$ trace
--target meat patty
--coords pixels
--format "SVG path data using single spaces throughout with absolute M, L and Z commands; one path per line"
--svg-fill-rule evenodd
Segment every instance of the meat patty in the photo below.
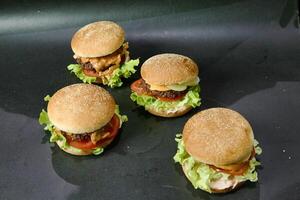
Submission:
M 116 66 L 118 67 L 125 62 L 127 58 L 129 55 L 128 49 L 129 47 L 127 42 L 126 42 L 117 50 L 111 54 L 102 57 L 90 58 L 86 57 L 82 57 L 75 55 L 74 56 L 74 57 L 79 65 L 80 64 L 84 69 L 88 70 L 92 70 L 98 73 L 98 72 L 102 72 L 106 70 L 110 67 L 112 66 Z
M 173 99 L 184 96 L 187 92 L 187 90 L 181 91 L 176 91 L 172 90 L 164 91 L 151 90 L 150 87 L 150 85 L 146 83 L 142 78 L 139 84 L 139 87 L 143 88 L 143 91 L 147 94 L 151 96 L 153 96 L 157 97 Z
M 67 135 L 73 141 L 78 141 L 80 142 L 87 141 L 91 140 L 92 142 L 92 143 L 96 144 L 99 140 L 103 139 L 109 136 L 110 134 L 109 132 L 105 131 L 102 128 L 90 133 L 79 134 L 75 134 L 69 133 L 62 131 L 60 131 L 60 133 L 66 136 Z
M 85 141 L 90 139 L 90 133 L 86 133 L 84 134 L 68 134 L 72 139 L 74 142 L 74 140 L 79 141 Z M 68 133 L 64 133 L 66 134 Z

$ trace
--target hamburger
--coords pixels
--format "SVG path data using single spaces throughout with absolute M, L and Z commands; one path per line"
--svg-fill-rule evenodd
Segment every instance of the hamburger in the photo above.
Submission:
M 139 105 L 144 107 L 147 111 L 155 115 L 163 117 L 175 117 L 183 115 L 193 108 L 200 105 L 200 97 L 199 95 L 200 89 L 199 85 L 198 68 L 197 64 L 191 59 L 185 56 L 171 53 L 166 53 L 153 56 L 144 62 L 141 68 L 141 79 L 138 80 L 131 84 L 132 93 L 130 98 Z
M 39 117 L 39 123 L 46 126 L 44 129 L 51 132 L 50 142 L 55 142 L 64 151 L 71 154 L 80 156 L 93 154 L 98 155 L 102 153 L 104 148 L 111 143 L 118 134 L 119 130 L 122 126 L 122 122 L 127 121 L 127 117 L 124 115 L 120 115 L 118 106 L 111 95 L 104 89 L 95 85 L 87 84 L 72 84 L 74 85 L 67 86 L 59 90 L 51 97 L 49 95 L 45 97 L 45 101 L 48 101 L 47 112 L 43 109 Z
M 241 115 L 237 112 L 226 108 L 211 108 L 200 112 L 196 114 L 188 120 L 183 129 L 183 134 L 178 134 L 175 139 L 178 143 L 178 149 L 174 158 L 175 162 L 180 164 L 187 178 L 193 185 L 195 189 L 201 189 L 210 193 L 225 193 L 236 189 L 246 181 L 256 182 L 258 179 L 255 167 L 261 164 L 256 160 L 255 156 L 260 154 L 262 151 L 254 137 L 252 129 L 248 121 Z
M 67 68 L 85 83 L 98 83 L 112 87 L 120 87 L 123 83 L 121 79 L 122 77 L 127 78 L 137 71 L 134 67 L 139 65 L 139 59 L 134 60 L 130 60 L 128 48 L 129 48 L 129 44 L 125 40 L 125 31 L 117 24 L 110 21 L 99 21 L 87 25 L 78 30 L 74 35 L 71 41 L 71 47 L 74 53 L 74 58 L 78 64 L 70 64 Z

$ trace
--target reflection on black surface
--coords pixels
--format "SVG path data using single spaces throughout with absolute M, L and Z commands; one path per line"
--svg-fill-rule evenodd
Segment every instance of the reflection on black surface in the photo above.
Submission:
M 273 195 L 272 193 L 272 197 L 275 198 L 289 200 L 296 200 L 300 199 L 300 182 L 295 182 L 297 183 L 288 183 L 282 184 L 282 189 L 279 191 L 275 191 Z
M 18 1 L 8 1 L 2 6 L 1 15 L 10 20 L 0 20 L 0 27 L 1 25 L 0 35 L 18 32 L 41 31 L 79 26 L 85 24 L 87 24 L 96 19 L 108 19 L 116 21 L 133 20 L 158 16 L 163 16 L 167 14 L 182 13 L 211 8 L 215 8 L 242 2 L 245 0 L 233 0 L 203 1 L 195 0 L 175 1 L 171 2 L 167 0 L 154 1 L 156 0 L 149 1 L 129 0 L 125 1 L 115 0 L 111 0 L 107 2 L 99 1 L 77 1 L 65 0 L 63 1 L 48 1 L 44 2 Z M 69 17 L 75 15 L 77 16 Z
M 53 168 L 58 175 L 68 182 L 75 185 L 80 185 L 84 182 L 92 181 L 100 177 L 95 177 L 95 173 L 100 173 L 101 175 L 101 166 L 99 166 L 99 170 L 95 171 L 94 165 L 91 165 L 90 162 L 97 160 L 101 161 L 101 159 L 106 156 L 107 152 L 111 151 L 118 143 L 120 139 L 120 135 L 123 129 L 121 129 L 117 137 L 105 148 L 103 153 L 97 156 L 92 155 L 88 156 L 77 156 L 69 154 L 60 149 L 57 145 L 51 147 L 52 153 L 52 160 Z M 118 152 L 114 151 L 114 152 L 119 154 L 123 156 L 127 154 L 124 150 L 120 152 L 120 147 Z M 44 140 L 45 136 L 43 139 Z
M 45 133 L 45 134 L 42 138 L 41 144 L 45 144 L 49 143 L 50 137 L 51 137 L 49 132 L 48 131 L 44 131 Z
M 113 146 L 117 144 L 117 140 L 114 144 L 110 144 L 104 151 L 102 155 L 96 156 L 91 155 L 89 156 L 77 156 L 71 155 L 63 151 L 56 145 L 51 147 L 52 153 L 52 162 L 53 168 L 58 175 L 66 181 L 72 184 L 81 186 L 85 183 L 93 183 L 97 184 L 100 180 L 100 183 L 102 179 L 101 177 L 106 175 L 106 173 L 109 173 L 108 169 L 101 167 L 101 161 L 105 158 L 107 153 Z M 121 153 L 125 156 L 125 151 Z M 95 165 L 96 161 L 99 165 Z
M 296 24 L 295 22 L 294 26 L 298 28 L 299 23 L 297 18 L 298 18 L 297 13 L 299 12 L 297 6 L 297 1 L 293 0 L 287 0 L 282 11 L 280 18 L 279 23 L 282 28 L 285 28 L 294 18 L 298 23 Z M 299 5 L 299 0 L 298 3 Z

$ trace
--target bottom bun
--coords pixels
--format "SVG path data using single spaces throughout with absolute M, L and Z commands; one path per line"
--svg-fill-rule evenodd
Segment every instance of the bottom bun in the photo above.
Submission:
M 234 191 L 240 188 L 245 182 L 245 181 L 241 182 L 240 182 L 233 187 L 233 186 L 223 189 L 219 190 L 215 189 L 212 189 L 212 193 L 226 193 Z
M 184 106 L 180 109 L 175 111 L 159 111 L 152 107 L 148 108 L 147 109 L 148 112 L 154 115 L 162 117 L 176 117 L 181 116 L 185 114 L 191 110 L 193 108 L 190 106 Z
M 237 190 L 239 188 L 246 182 L 244 181 L 240 182 L 235 185 L 232 185 L 226 188 L 222 189 L 215 189 L 211 188 L 211 193 L 226 193 Z M 187 166 L 183 164 L 182 167 L 184 173 L 188 180 L 190 180 L 187 174 L 187 167 L 184 166 Z M 204 189 L 203 191 L 205 191 Z
M 79 156 L 91 155 L 92 154 L 92 150 L 82 150 L 81 148 L 81 151 L 75 151 L 77 150 L 71 147 L 67 147 L 65 148 L 61 147 L 63 146 L 63 142 L 61 141 L 56 141 L 57 144 L 60 148 L 61 149 L 67 153 L 74 155 Z M 112 139 L 111 139 L 107 141 L 100 146 L 103 148 L 104 148 L 108 145 L 114 140 Z

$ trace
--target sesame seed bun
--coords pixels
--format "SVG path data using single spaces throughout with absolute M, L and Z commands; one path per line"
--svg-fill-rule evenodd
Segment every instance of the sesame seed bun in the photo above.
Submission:
M 74 35 L 71 41 L 71 47 L 74 53 L 79 56 L 84 57 L 99 57 L 108 55 L 120 48 L 124 41 L 125 37 L 125 33 L 123 29 L 117 24 L 111 21 L 98 21 L 100 22 L 95 22 L 87 25 L 78 30 Z
M 212 108 L 210 109 L 204 110 L 196 114 L 188 120 L 184 127 L 183 134 L 183 140 L 187 152 L 198 161 L 207 164 L 213 165 L 217 167 L 226 166 L 241 163 L 249 159 L 253 150 L 254 143 L 254 138 L 252 129 L 248 121 L 241 115 L 237 112 L 226 108 Z
M 53 124 L 58 129 L 69 133 L 76 134 L 88 133 L 97 130 L 101 128 L 109 122 L 112 118 L 114 114 L 115 110 L 115 102 L 112 96 L 104 89 L 98 86 L 90 84 L 72 84 L 74 85 L 67 86 L 57 91 L 51 98 L 48 104 L 47 108 L 49 119 Z
M 162 85 L 171 85 L 184 83 L 195 79 L 198 75 L 198 67 L 196 63 L 191 59 L 185 56 L 176 54 L 168 53 L 163 54 L 159 54 L 149 58 L 149 59 L 144 62 L 141 68 L 141 75 L 144 80 L 149 84 Z
M 151 107 L 147 109 L 148 112 L 154 115 L 162 117 L 168 117 L 168 118 L 181 116 L 185 114 L 193 108 L 190 106 L 183 106 L 182 108 L 177 110 L 173 112 L 167 111 L 161 110 L 163 111 L 159 111 L 154 108 Z

